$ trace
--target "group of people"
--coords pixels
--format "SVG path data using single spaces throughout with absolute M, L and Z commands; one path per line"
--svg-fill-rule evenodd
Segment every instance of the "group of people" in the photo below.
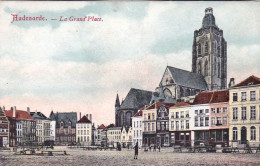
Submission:
M 134 159 L 137 159 L 138 155 L 138 148 L 139 150 L 138 142 L 137 142 L 134 147 L 135 155 L 134 154 Z M 150 144 L 149 149 L 151 153 L 151 151 L 152 147 Z M 156 145 L 154 145 L 154 150 L 152 151 L 156 151 Z M 158 149 L 160 153 L 160 151 L 161 148 L 159 144 Z

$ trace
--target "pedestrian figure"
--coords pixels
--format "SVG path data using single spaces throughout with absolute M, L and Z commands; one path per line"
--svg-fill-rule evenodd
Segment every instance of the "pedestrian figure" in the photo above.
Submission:
M 154 151 L 156 151 L 156 144 L 154 144 Z
M 160 151 L 160 144 L 158 147 L 159 153 Z
M 150 153 L 151 151 L 151 144 L 149 147 Z
M 138 155 L 138 141 L 134 147 L 135 152 L 134 159 L 137 159 Z

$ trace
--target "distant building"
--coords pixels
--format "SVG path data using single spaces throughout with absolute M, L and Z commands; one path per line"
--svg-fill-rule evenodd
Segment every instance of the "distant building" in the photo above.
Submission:
M 18 133 L 17 128 L 17 124 L 15 123 L 17 123 L 14 113 L 11 117 L 7 116 L 9 123 L 9 146 L 12 147 L 16 147 L 17 145 L 17 135 Z M 19 134 L 22 133 L 22 126 L 19 132 Z M 3 111 L 5 111 L 5 107 L 3 107 Z M 22 135 L 21 136 L 22 138 Z
M 46 117 L 43 113 L 39 112 L 30 112 L 30 114 L 36 121 L 36 134 L 37 140 L 39 144 L 44 143 L 44 141 L 46 141 L 50 140 L 50 126 L 51 120 Z
M 123 127 L 122 126 L 121 136 L 121 140 L 120 142 L 123 148 L 132 146 L 132 127 L 127 128 Z
M 143 134 L 143 146 L 151 146 L 149 145 L 155 146 L 153 145 L 160 146 L 169 146 L 169 137 L 170 139 L 169 130 L 169 125 L 168 108 L 174 104 L 170 103 L 164 103 L 156 102 L 151 105 L 143 109 L 143 120 L 142 118 L 143 124 L 143 128 L 142 126 Z
M 9 145 L 9 124 L 7 116 L 6 116 L 4 111 L 0 106 L 0 147 L 8 147 Z
M 138 146 L 141 147 L 142 147 L 143 136 L 142 129 L 142 122 L 143 124 L 142 117 L 142 111 L 143 109 L 139 110 L 132 118 L 132 145 L 135 146 L 135 145 L 138 141 Z
M 56 131 L 56 120 L 52 119 L 50 122 L 50 140 L 55 141 Z
M 82 145 L 91 145 L 92 143 L 92 123 L 85 115 L 77 122 L 76 127 L 76 136 L 77 142 L 81 144 Z
M 56 121 L 56 129 L 55 140 L 55 144 L 62 145 L 75 144 L 76 142 L 76 131 L 77 113 L 75 112 L 61 112 L 53 113 L 53 111 L 52 111 L 49 117 L 51 120 L 52 121 Z
M 248 144 L 258 146 L 260 138 L 260 113 L 259 115 L 260 109 L 260 78 L 255 76 L 251 76 L 246 79 L 230 88 L 229 93 L 230 98 L 229 103 L 229 108 L 230 112 L 229 117 L 229 140 L 231 145 L 234 143 L 243 144 L 250 143 Z
M 173 106 L 175 104 L 169 103 L 160 103 L 160 105 L 157 110 L 156 115 L 157 113 L 156 124 L 156 145 L 162 147 L 170 146 L 170 140 L 169 123 L 169 107 Z M 159 103 L 158 104 L 159 106 Z
M 183 102 L 181 102 L 169 108 L 169 123 L 170 139 L 171 145 L 191 146 L 191 108 L 189 103 Z
M 209 136 L 210 121 L 209 116 L 210 118 L 210 111 L 209 113 L 210 107 L 210 105 L 208 101 L 205 102 L 204 99 L 203 94 L 208 92 L 201 92 L 203 93 L 199 93 L 195 98 L 194 102 L 191 106 L 190 117 L 191 115 L 191 145 L 194 146 L 201 145 L 199 144 L 209 145 L 209 141 L 210 135 Z M 209 100 L 211 99 L 209 98 L 205 98 Z
M 91 143 L 91 145 L 95 145 L 97 138 L 97 130 L 94 123 L 92 125 L 92 137 L 91 135 L 92 139 L 90 140 L 92 140 Z
M 32 116 L 30 116 L 30 110 L 28 106 L 27 111 L 17 110 L 16 111 L 16 107 L 15 106 L 10 109 L 12 110 L 6 110 L 5 113 L 8 116 L 6 117 L 14 118 L 16 121 L 17 142 L 18 145 L 32 145 L 37 144 L 36 131 L 36 122 Z
M 229 91 L 227 90 L 221 90 L 223 91 L 218 91 L 210 92 L 211 94 L 212 95 L 208 96 L 210 99 L 210 139 L 209 144 L 213 146 L 217 145 L 215 144 L 220 144 L 223 146 L 228 146 L 229 136 L 229 122 L 228 124 L 229 118 Z
M 121 141 L 121 131 L 122 127 L 110 127 L 108 128 L 107 129 L 107 144 L 111 146 L 117 147 L 117 146 Z
M 138 110 L 142 108 L 144 106 L 149 104 L 152 96 L 152 92 L 138 89 L 131 88 L 126 97 L 122 102 L 120 105 L 120 102 L 118 94 L 117 95 L 115 105 L 115 122 L 117 127 L 124 127 L 122 126 L 128 127 L 132 126 L 132 122 L 131 117 L 135 114 L 136 114 Z
M 97 127 L 96 132 L 97 130 L 97 138 L 95 142 L 95 145 L 100 145 L 101 147 L 102 142 L 103 134 L 104 136 L 104 131 L 106 128 L 104 124 L 101 124 L 101 125 Z

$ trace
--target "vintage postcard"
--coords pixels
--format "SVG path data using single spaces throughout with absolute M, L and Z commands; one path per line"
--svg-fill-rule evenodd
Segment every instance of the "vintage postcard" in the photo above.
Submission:
M 244 2 L 191 2 L 129 1 L 47 2 L 25 2 L 5 1 L 0 4 L 0 165 L 121 165 L 250 165 L 255 166 L 260 164 L 260 21 L 259 17 L 260 5 L 258 1 Z

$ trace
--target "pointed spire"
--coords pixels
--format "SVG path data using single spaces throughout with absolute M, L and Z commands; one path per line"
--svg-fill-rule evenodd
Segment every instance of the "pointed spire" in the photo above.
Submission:
M 118 92 L 117 93 L 115 105 L 115 107 L 120 107 L 120 102 Z

